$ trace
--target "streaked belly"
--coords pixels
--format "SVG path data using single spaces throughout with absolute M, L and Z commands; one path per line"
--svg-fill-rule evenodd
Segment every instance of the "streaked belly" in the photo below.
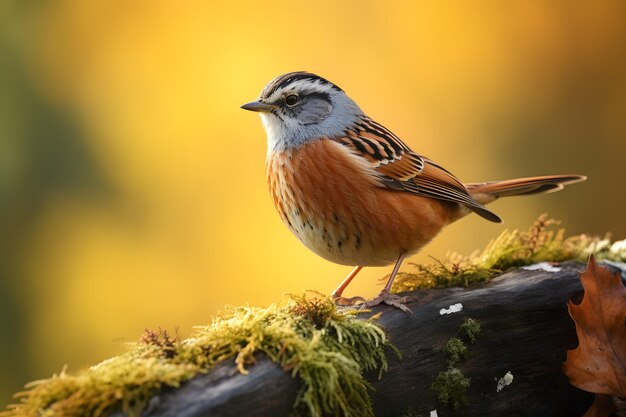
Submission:
M 362 164 L 340 144 L 327 140 L 320 140 L 298 148 L 268 155 L 266 167 L 271 196 L 282 219 L 296 237 L 310 249 L 327 260 L 345 265 L 381 266 L 393 263 L 402 251 L 414 253 L 431 240 L 449 220 L 449 210 L 444 203 L 398 191 L 381 188 L 376 178 L 364 171 Z

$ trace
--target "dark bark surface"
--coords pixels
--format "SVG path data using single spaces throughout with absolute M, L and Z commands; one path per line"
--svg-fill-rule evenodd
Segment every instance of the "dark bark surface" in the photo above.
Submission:
M 167 391 L 152 398 L 142 415 L 148 417 L 207 417 L 211 416 L 228 417 L 242 417 L 287 416 L 290 412 L 299 388 L 299 383 L 277 365 L 265 357 L 259 357 L 254 366 L 248 367 L 249 373 L 244 375 L 239 372 L 233 362 L 227 361 L 216 366 L 210 373 L 199 376 L 184 384 L 180 388 Z M 112 415 L 112 417 L 122 417 L 127 415 L 119 412 Z
M 404 416 L 411 410 L 417 415 L 429 415 L 430 410 L 437 410 L 439 417 L 458 416 L 581 416 L 592 403 L 594 396 L 570 386 L 562 370 L 567 350 L 577 347 L 575 326 L 567 311 L 567 300 L 572 299 L 578 302 L 582 297 L 582 288 L 577 274 L 585 267 L 577 263 L 563 263 L 559 272 L 517 270 L 493 279 L 490 283 L 465 289 L 459 288 L 420 290 L 410 294 L 412 315 L 387 307 L 374 308 L 373 313 L 384 312 L 379 321 L 402 356 L 389 352 L 389 369 L 380 380 L 377 374 L 366 375 L 375 389 L 371 394 L 376 416 Z M 143 417 L 168 417 L 287 416 L 299 390 L 299 382 L 267 359 L 261 357 L 246 376 L 239 374 L 232 363 L 223 363 L 207 375 L 199 376 L 181 387 L 154 397 Z M 456 365 L 472 381 L 467 393 L 467 404 L 457 410 L 439 404 L 431 387 L 434 377 L 447 368 L 447 360 L 442 348 L 450 338 L 458 335 L 458 329 L 466 316 L 479 320 L 483 330 L 475 344 L 470 345 L 470 357 Z M 497 393 L 497 380 L 510 371 L 513 375 L 513 383 Z M 440 310 L 458 303 L 464 305 L 461 312 L 441 316 Z

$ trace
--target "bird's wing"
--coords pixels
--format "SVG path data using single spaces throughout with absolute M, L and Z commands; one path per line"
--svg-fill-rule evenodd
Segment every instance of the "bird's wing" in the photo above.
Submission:
M 349 148 L 351 152 L 367 160 L 379 176 L 384 187 L 407 192 L 418 195 L 462 204 L 488 220 L 500 223 L 500 218 L 471 197 L 464 185 L 452 174 L 432 161 L 414 152 L 399 138 L 383 126 L 368 118 L 364 117 L 350 130 L 343 136 L 334 140 Z

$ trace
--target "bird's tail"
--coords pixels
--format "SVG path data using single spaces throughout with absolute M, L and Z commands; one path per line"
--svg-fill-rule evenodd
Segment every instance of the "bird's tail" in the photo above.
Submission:
M 586 177 L 582 175 L 551 175 L 549 176 L 541 176 L 480 183 L 470 183 L 465 185 L 472 197 L 481 204 L 487 204 L 492 202 L 501 197 L 515 196 L 555 192 L 564 188 L 564 186 L 586 180 Z

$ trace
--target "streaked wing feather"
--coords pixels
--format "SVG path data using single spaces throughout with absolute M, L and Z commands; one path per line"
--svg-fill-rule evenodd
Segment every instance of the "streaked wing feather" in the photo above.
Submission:
M 366 158 L 375 168 L 379 174 L 400 181 L 407 181 L 420 174 L 424 167 L 424 162 L 420 156 L 412 151 L 395 135 L 380 125 L 367 118 L 363 118 L 360 122 L 356 124 L 355 129 L 347 131 L 345 137 L 338 138 L 337 141 L 350 148 L 352 152 Z
M 425 167 L 421 175 L 417 176 L 413 180 L 417 187 L 417 194 L 425 196 L 462 204 L 486 219 L 495 222 L 502 222 L 499 217 L 473 198 L 465 187 L 459 180 L 446 170 L 428 159 L 424 159 L 426 163 Z
M 381 179 L 381 185 L 388 188 L 405 191 L 417 195 L 463 204 L 487 219 L 493 221 L 501 221 L 498 217 L 472 198 L 463 184 L 452 174 L 432 161 L 419 155 L 411 150 L 404 142 L 387 129 L 367 117 L 363 117 L 360 121 L 356 123 L 355 128 L 346 132 L 345 136 L 334 140 L 348 147 L 353 153 L 368 160 Z

